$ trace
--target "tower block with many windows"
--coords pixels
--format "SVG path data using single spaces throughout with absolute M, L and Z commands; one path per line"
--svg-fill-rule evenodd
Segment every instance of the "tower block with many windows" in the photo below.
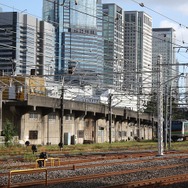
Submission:
M 125 19 L 124 42 L 124 53 L 125 65 L 124 67 L 126 71 L 125 74 L 124 82 L 124 86 L 126 90 L 131 90 L 136 91 L 139 93 L 150 93 L 152 84 L 151 76 L 152 74 L 152 19 L 149 15 L 144 12 L 134 11 L 125 11 L 124 13 Z

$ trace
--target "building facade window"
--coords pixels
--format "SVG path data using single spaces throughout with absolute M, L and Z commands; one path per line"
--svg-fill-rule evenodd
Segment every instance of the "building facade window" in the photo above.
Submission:
M 30 130 L 29 133 L 29 139 L 38 139 L 38 131 L 36 130 Z
M 68 114 L 65 116 L 65 120 L 72 120 L 73 118 L 74 117 L 70 114 Z
M 29 118 L 32 119 L 38 119 L 38 114 L 35 112 L 30 112 L 29 114 Z
M 84 138 L 84 130 L 78 130 L 78 134 L 77 132 L 78 138 Z
M 56 114 L 55 113 L 52 113 L 48 114 L 48 119 L 51 120 L 55 120 L 56 118 Z

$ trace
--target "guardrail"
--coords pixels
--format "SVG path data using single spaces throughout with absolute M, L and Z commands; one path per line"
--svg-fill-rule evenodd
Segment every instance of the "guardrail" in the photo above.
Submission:
M 17 174 L 23 174 L 27 172 L 27 173 L 31 172 L 29 173 L 44 172 L 45 172 L 45 185 L 47 186 L 48 185 L 47 174 L 47 169 L 45 168 L 36 168 L 34 169 L 19 170 L 13 170 L 9 172 L 8 184 L 8 188 L 12 187 L 11 186 L 11 180 L 13 173 L 14 175 Z M 14 182 L 14 187 L 16 185 Z
M 56 160 L 57 162 L 58 160 L 58 164 L 60 167 L 60 158 L 48 158 L 49 161 L 50 159 L 51 165 L 52 166 L 54 166 Z
M 49 159 L 50 161 L 51 166 L 54 166 L 56 160 L 57 162 L 58 160 L 58 164 L 60 167 L 60 158 L 48 158 L 46 159 L 37 159 L 36 161 L 36 165 L 35 166 L 37 169 L 38 165 L 38 161 L 42 161 L 44 165 L 45 168 L 46 166 L 46 164 Z

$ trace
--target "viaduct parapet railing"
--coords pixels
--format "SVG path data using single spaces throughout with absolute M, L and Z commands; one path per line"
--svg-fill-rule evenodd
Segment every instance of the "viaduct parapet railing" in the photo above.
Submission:
M 84 102 L 75 101 L 65 100 L 63 106 L 64 110 L 77 111 L 91 112 L 95 114 L 102 114 L 106 115 L 109 114 L 109 108 L 107 105 L 103 104 L 96 104 Z M 28 97 L 27 105 L 29 106 L 33 106 L 34 108 L 39 107 L 43 107 L 56 109 L 60 109 L 61 107 L 61 100 L 57 98 L 46 97 L 30 95 Z M 113 107 L 112 110 L 113 115 L 118 116 L 125 117 L 125 119 L 129 119 L 134 118 L 132 119 L 137 119 L 137 112 L 135 111 L 129 110 L 131 109 L 119 108 Z M 151 114 L 145 113 L 141 113 L 139 118 L 148 121 L 156 121 L 157 118 L 154 118 Z
M 32 107 L 35 111 L 36 109 L 37 108 L 44 108 L 54 110 L 58 109 L 59 111 L 61 108 L 61 99 L 48 97 L 42 96 L 28 95 L 28 100 L 26 101 L 12 101 L 14 100 L 3 101 L 4 104 L 11 106 L 18 106 L 27 108 L 28 107 Z M 64 110 L 68 110 L 71 112 L 75 111 L 80 112 L 89 113 L 93 113 L 93 115 L 97 115 L 101 114 L 103 116 L 107 116 L 109 113 L 109 109 L 108 105 L 102 104 L 96 104 L 92 103 L 75 101 L 67 100 L 62 100 L 64 101 L 63 108 Z M 138 116 L 138 115 L 137 111 L 133 111 L 129 109 L 113 107 L 112 110 L 112 114 L 116 117 L 121 117 L 124 119 L 132 120 L 132 119 L 136 120 Z M 157 117 L 153 117 L 151 114 L 147 113 L 139 113 L 139 118 L 144 121 L 155 122 L 157 122 Z

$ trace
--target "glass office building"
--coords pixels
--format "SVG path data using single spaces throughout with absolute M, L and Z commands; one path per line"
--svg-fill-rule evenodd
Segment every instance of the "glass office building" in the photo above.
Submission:
M 43 19 L 51 23 L 55 26 L 56 34 L 56 74 L 63 74 L 65 75 L 71 73 L 70 69 L 74 67 L 74 71 L 80 75 L 99 75 L 100 79 L 102 78 L 103 68 L 103 50 L 102 27 L 102 8 L 101 1 L 93 0 L 81 0 L 77 1 L 69 0 L 57 0 L 51 1 L 43 0 Z

